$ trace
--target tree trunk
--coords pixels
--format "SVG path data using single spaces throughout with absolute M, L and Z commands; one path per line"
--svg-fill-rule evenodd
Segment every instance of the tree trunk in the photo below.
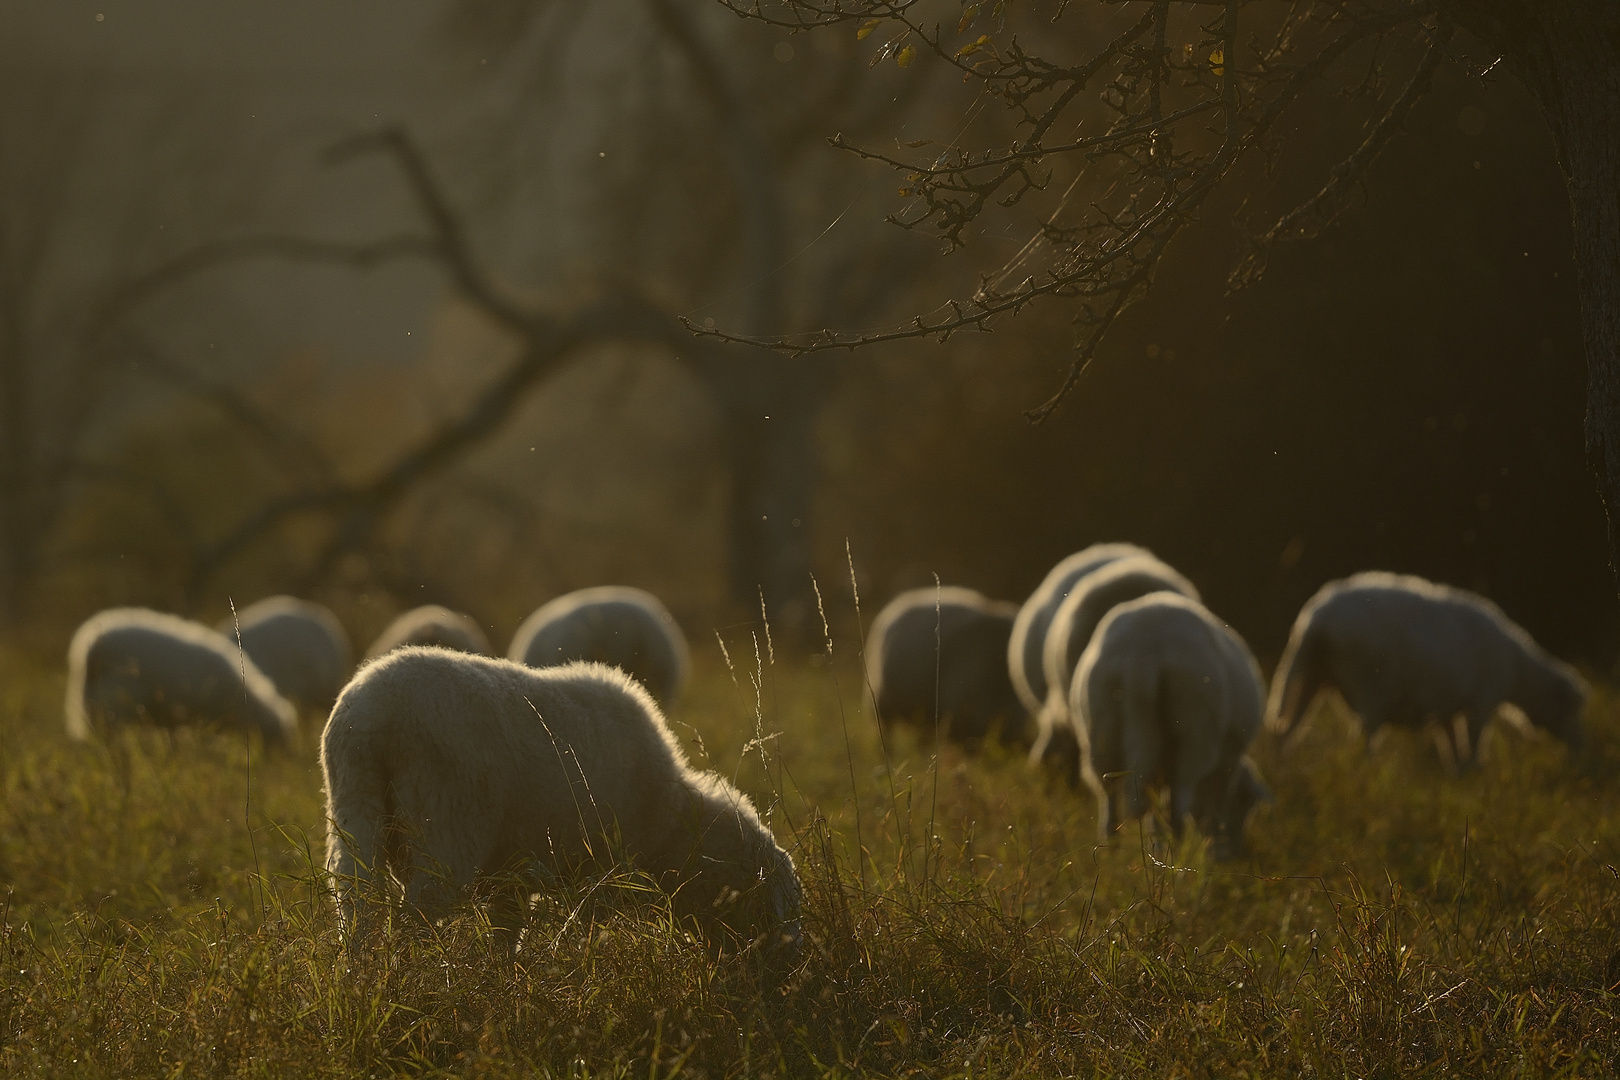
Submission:
M 1500 54 L 1539 105 L 1551 129 L 1570 197 L 1587 369 L 1586 445 L 1607 518 L 1612 570 L 1620 575 L 1620 3 L 1615 0 L 1456 0 L 1454 14 L 1460 24 Z
M 816 475 L 815 423 L 828 383 L 824 365 L 795 362 L 771 356 L 748 355 L 712 374 L 711 389 L 724 408 L 726 448 L 732 484 L 728 509 L 728 583 L 734 599 L 752 608 L 762 596 L 773 625 L 790 636 L 812 628 L 813 602 L 810 579 L 810 531 Z

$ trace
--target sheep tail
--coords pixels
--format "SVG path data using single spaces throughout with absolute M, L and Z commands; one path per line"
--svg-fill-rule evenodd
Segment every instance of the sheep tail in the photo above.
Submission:
M 1296 624 L 1283 653 L 1272 681 L 1264 722 L 1267 729 L 1282 737 L 1290 735 L 1327 681 L 1326 652 L 1323 641 L 1312 623 L 1307 621 L 1302 625 Z
M 65 725 L 68 736 L 77 741 L 87 740 L 90 735 L 89 719 L 85 704 L 86 685 L 88 677 L 89 652 L 97 637 L 95 629 L 88 623 L 79 629 L 71 641 L 68 656 L 68 675 L 64 711 Z

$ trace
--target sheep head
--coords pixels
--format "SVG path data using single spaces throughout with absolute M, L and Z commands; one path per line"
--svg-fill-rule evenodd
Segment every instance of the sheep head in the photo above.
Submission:
M 1589 686 L 1572 667 L 1554 659 L 1539 673 L 1520 704 L 1531 723 L 1555 736 L 1574 750 L 1579 750 L 1584 740 L 1582 716 L 1589 692 Z

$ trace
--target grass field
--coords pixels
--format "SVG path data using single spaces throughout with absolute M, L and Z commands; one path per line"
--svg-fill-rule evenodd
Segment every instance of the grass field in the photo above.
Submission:
M 806 888 L 806 963 L 781 987 L 762 986 L 743 964 L 714 960 L 631 875 L 608 874 L 538 898 L 516 965 L 501 956 L 475 910 L 429 935 L 400 934 L 374 953 L 343 952 L 318 879 L 324 839 L 314 731 L 296 755 L 251 760 L 239 738 L 208 734 L 130 739 L 118 748 L 67 743 L 60 726 L 61 670 L 0 656 L 0 881 L 6 892 L 0 943 L 0 1076 L 683 1076 L 1605 1076 L 1617 1073 L 1620 964 L 1620 698 L 1599 690 L 1589 710 L 1590 746 L 1579 756 L 1497 725 L 1479 774 L 1448 780 L 1421 739 L 1389 737 L 1369 756 L 1343 716 L 1323 708 L 1286 756 L 1262 739 L 1255 753 L 1278 798 L 1252 820 L 1247 861 L 1214 867 L 1194 842 L 1156 851 L 1143 834 L 1111 849 L 1097 849 L 1092 801 L 1029 774 L 1013 756 L 933 754 L 904 733 L 884 747 L 861 706 L 857 658 L 758 661 L 747 630 L 732 633 L 730 668 L 711 642 L 675 726 L 697 764 L 723 770 L 753 795 L 797 860 Z

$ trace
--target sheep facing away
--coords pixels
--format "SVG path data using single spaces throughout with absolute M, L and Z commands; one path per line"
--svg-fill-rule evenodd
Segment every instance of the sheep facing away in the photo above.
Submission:
M 553 599 L 532 613 L 517 629 L 507 653 L 509 659 L 535 667 L 554 666 L 578 660 L 590 660 L 617 667 L 638 680 L 666 708 L 678 697 L 688 676 L 689 660 L 686 638 L 666 607 L 650 592 L 625 586 L 603 586 L 578 590 Z
M 172 615 L 142 608 L 116 608 L 96 613 L 76 630 L 69 647 L 65 723 L 70 737 L 83 741 L 95 730 L 107 731 L 128 723 L 169 728 L 208 724 L 259 731 L 267 747 L 280 747 L 296 735 L 296 712 L 268 678 L 223 635 L 206 626 Z
M 1096 543 L 1064 559 L 1051 569 L 1017 612 L 1008 644 L 1007 662 L 1013 687 L 1028 714 L 1034 716 L 1040 712 L 1047 695 L 1043 664 L 1045 637 L 1053 615 L 1076 582 L 1088 574 L 1121 558 L 1152 554 L 1137 545 L 1125 543 Z
M 872 705 L 883 725 L 915 721 L 930 738 L 937 727 L 950 739 L 971 744 L 981 740 L 998 727 L 1003 742 L 1020 737 L 1022 708 L 1011 682 L 1005 658 L 1017 606 L 988 599 L 973 589 L 958 587 L 925 587 L 901 593 L 881 609 L 868 634 L 865 656 Z
M 279 692 L 302 711 L 326 715 L 353 670 L 353 648 L 347 632 L 331 611 L 321 605 L 289 596 L 272 596 L 257 601 L 219 623 L 216 628 L 233 642 L 239 633 L 242 650 L 271 680 Z
M 714 939 L 758 943 L 766 958 L 781 964 L 798 953 L 800 888 L 792 860 L 776 843 L 747 798 L 719 776 L 691 769 L 653 700 L 639 684 L 616 669 L 590 662 L 538 669 L 516 663 L 428 648 L 405 648 L 363 667 L 340 696 L 324 733 L 321 754 L 330 827 L 326 864 L 337 892 L 340 919 L 354 940 L 366 927 L 363 884 L 387 873 L 402 884 L 407 904 L 432 922 L 479 880 L 527 863 L 542 872 L 567 873 L 619 850 L 672 894 L 676 914 L 697 917 Z
M 376 659 L 395 649 L 410 646 L 436 646 L 476 655 L 491 656 L 493 651 L 486 634 L 476 621 L 469 616 L 439 605 L 423 605 L 400 614 L 382 631 L 367 650 L 366 660 Z
M 1532 722 L 1577 749 L 1582 741 L 1581 716 L 1588 690 L 1573 668 L 1551 656 L 1494 604 L 1479 595 L 1412 576 L 1373 571 L 1325 584 L 1304 606 L 1295 621 L 1272 684 L 1267 710 L 1267 727 L 1284 737 L 1294 730 L 1320 693 L 1335 688 L 1359 719 L 1369 740 L 1386 725 L 1420 728 L 1432 724 L 1441 755 L 1453 768 L 1474 765 L 1482 732 L 1502 704 L 1513 704 Z
M 1245 752 L 1261 724 L 1264 693 L 1258 667 L 1244 642 L 1197 602 L 1176 593 L 1158 592 L 1114 607 L 1098 626 L 1082 657 L 1071 688 L 1070 712 L 1082 754 L 1082 777 L 1098 798 L 1100 836 L 1108 843 L 1122 821 L 1138 819 L 1148 811 L 1147 787 L 1168 788 L 1170 825 L 1178 837 L 1189 816 L 1212 843 L 1216 859 L 1230 859 L 1243 854 L 1245 821 L 1255 804 L 1271 797 Z
M 1029 757 L 1030 765 L 1055 764 L 1071 781 L 1078 776 L 1079 748 L 1069 716 L 1070 687 L 1075 669 L 1097 626 L 1114 606 L 1157 592 L 1175 592 L 1197 602 L 1200 598 L 1197 588 L 1176 570 L 1150 554 L 1121 557 L 1079 578 L 1052 615 L 1045 635 L 1042 668 L 1047 695 L 1037 716 L 1037 735 Z

